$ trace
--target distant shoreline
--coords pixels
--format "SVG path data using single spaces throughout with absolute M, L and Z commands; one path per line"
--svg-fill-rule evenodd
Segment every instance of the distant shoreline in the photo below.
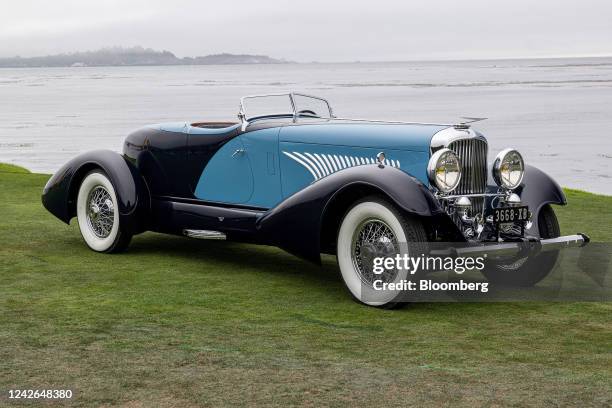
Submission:
M 137 47 L 127 48 L 115 47 L 91 51 L 33 57 L 0 57 L 0 68 L 48 68 L 117 67 L 176 66 L 213 65 L 266 65 L 289 64 L 373 64 L 382 63 L 391 64 L 414 63 L 447 63 L 480 62 L 500 63 L 512 61 L 539 61 L 546 62 L 576 60 L 591 60 L 590 64 L 575 64 L 575 66 L 592 65 L 612 65 L 612 55 L 580 56 L 547 56 L 525 57 L 475 58 L 451 59 L 418 59 L 363 61 L 359 60 L 349 61 L 318 61 L 298 62 L 275 58 L 265 55 L 224 53 L 193 57 L 177 57 L 169 51 L 159 51 Z M 563 66 L 574 66 L 574 64 L 563 64 Z
M 23 58 L 18 56 L 5 58 L 0 58 L 0 68 L 41 68 L 64 67 L 100 67 L 123 66 L 169 66 L 192 65 L 224 65 L 271 64 L 286 64 L 292 62 L 281 59 L 277 59 L 264 55 L 242 54 L 234 54 L 224 53 L 193 57 L 187 57 L 179 58 L 169 51 L 159 51 L 137 47 L 127 48 L 115 47 L 91 51 Z

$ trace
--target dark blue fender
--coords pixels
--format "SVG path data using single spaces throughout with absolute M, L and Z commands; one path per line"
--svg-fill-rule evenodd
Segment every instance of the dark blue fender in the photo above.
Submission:
M 410 214 L 427 217 L 445 214 L 437 200 L 427 188 L 417 179 L 398 169 L 390 166 L 364 165 L 339 171 L 312 184 L 291 196 L 274 208 L 265 213 L 256 224 L 258 234 L 264 241 L 310 261 L 320 262 L 320 252 L 328 252 L 326 237 L 330 235 L 335 239 L 337 229 L 350 204 L 361 198 L 373 194 L 379 194 L 387 197 L 401 209 Z
M 521 198 L 523 204 L 528 206 L 533 215 L 533 220 L 537 220 L 541 209 L 544 205 L 549 204 L 566 205 L 566 198 L 562 189 L 552 178 L 542 171 L 534 166 L 525 165 L 525 173 L 521 184 L 515 191 Z M 528 235 L 539 236 L 538 226 L 538 222 L 533 222 L 531 226 L 527 231 Z M 499 188 L 494 182 L 490 175 L 488 182 L 488 186 L 487 191 L 491 193 L 497 192 Z M 488 201 L 487 207 L 491 207 L 491 200 Z
M 80 182 L 89 171 L 99 168 L 107 174 L 116 191 L 121 225 L 125 231 L 134 234 L 142 232 L 146 229 L 146 220 L 150 210 L 150 198 L 146 184 L 136 168 L 119 154 L 108 150 L 98 150 L 81 154 L 68 162 L 49 179 L 43 190 L 42 201 L 46 209 L 67 224 L 76 214 L 76 201 Z
M 540 211 L 544 205 L 549 204 L 567 205 L 565 194 L 561 188 L 552 178 L 542 171 L 535 167 L 526 165 L 524 177 L 520 187 L 516 191 L 521 197 L 522 203 L 528 205 L 530 210 L 533 214 L 533 219 L 537 220 Z M 528 232 L 531 235 L 538 235 L 538 222 L 534 222 Z

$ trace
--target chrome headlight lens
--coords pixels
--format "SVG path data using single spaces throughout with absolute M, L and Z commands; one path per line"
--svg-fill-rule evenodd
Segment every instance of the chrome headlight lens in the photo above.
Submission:
M 429 161 L 428 168 L 428 177 L 431 183 L 443 193 L 448 193 L 454 190 L 458 185 L 461 178 L 461 167 L 459 159 L 455 152 L 447 148 L 443 148 L 433 154 Z
M 493 177 L 496 183 L 501 187 L 511 190 L 516 188 L 521 184 L 524 174 L 524 170 L 525 168 L 523 159 L 520 153 L 513 149 L 505 149 L 497 155 L 493 164 Z

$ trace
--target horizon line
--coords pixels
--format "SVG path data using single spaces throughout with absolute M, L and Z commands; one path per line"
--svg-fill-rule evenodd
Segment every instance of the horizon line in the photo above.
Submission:
M 517 56 L 501 56 L 501 55 L 486 57 L 487 56 L 469 57 L 432 57 L 397 59 L 359 59 L 332 61 L 323 59 L 321 60 L 294 60 L 283 57 L 275 57 L 259 52 L 216 52 L 195 57 L 189 56 L 178 56 L 174 52 L 164 49 L 158 50 L 152 47 L 134 46 L 130 47 L 118 46 L 109 46 L 100 48 L 93 50 L 83 50 L 71 51 L 53 54 L 30 56 L 12 55 L 14 56 L 4 56 L 0 55 L 0 59 L 9 59 L 18 58 L 25 59 L 50 57 L 62 55 L 68 55 L 81 53 L 96 52 L 115 48 L 127 50 L 134 48 L 141 48 L 145 50 L 150 50 L 157 53 L 170 52 L 178 59 L 192 58 L 192 59 L 204 57 L 222 55 L 247 56 L 261 56 L 289 63 L 302 64 L 345 64 L 368 63 L 397 63 L 420 62 L 459 62 L 482 61 L 534 60 L 571 59 L 602 58 L 612 58 L 612 52 L 606 53 L 564 54 L 542 54 L 530 56 L 523 55 Z M 253 65 L 266 65 L 256 63 Z M 232 65 L 230 64 L 219 64 L 222 65 Z

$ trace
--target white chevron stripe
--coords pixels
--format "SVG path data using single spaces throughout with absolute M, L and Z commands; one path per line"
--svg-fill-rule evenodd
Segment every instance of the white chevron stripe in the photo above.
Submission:
M 315 181 L 319 179 L 319 177 L 318 177 L 310 166 L 299 158 L 295 156 L 294 156 L 290 153 L 286 152 L 282 152 L 286 155 L 297 162 L 302 165 L 310 172 L 313 177 Z
M 308 152 L 289 152 L 283 151 L 282 153 L 306 168 L 308 172 L 312 175 L 315 181 L 341 170 L 351 167 L 370 164 L 377 164 L 377 159 L 370 157 L 364 157 L 340 155 L 310 153 Z M 393 167 L 400 168 L 400 160 L 385 159 L 383 164 Z
M 317 180 L 323 177 L 322 172 L 321 174 L 318 168 L 313 161 L 312 162 L 309 158 L 302 154 L 297 152 L 294 152 L 296 156 L 300 157 L 301 158 L 306 162 L 307 162 L 317 175 L 315 179 Z
M 308 157 L 316 166 L 316 167 L 319 171 L 321 175 L 321 177 L 324 177 L 326 174 L 323 168 L 320 164 L 318 160 L 311 154 L 307 152 L 304 152 L 304 155 Z
M 334 172 L 338 171 L 333 160 L 333 157 L 330 155 L 324 154 L 323 156 L 328 164 L 328 165 L 332 172 Z
M 325 176 L 332 174 L 331 173 L 330 169 L 328 169 L 324 161 L 321 156 L 317 154 L 313 154 L 321 168 Z
M 335 164 L 338 169 L 338 170 L 342 170 L 341 162 L 340 161 L 338 157 L 339 156 L 334 155 L 332 156 Z
M 325 161 L 327 165 L 330 170 L 330 173 L 332 173 L 337 171 L 329 160 L 329 159 L 328 155 L 324 154 L 322 154 L 322 156 Z
M 314 153 L 315 158 L 316 157 L 323 168 L 327 176 L 328 175 L 332 173 L 331 169 L 329 169 L 325 163 L 324 159 L 318 154 Z
M 347 156 L 340 156 L 342 163 L 343 161 L 344 168 L 348 168 L 350 167 L 350 163 Z
M 325 155 L 328 160 L 333 168 L 334 172 L 337 172 L 339 169 L 334 160 L 333 156 L 329 155 Z

